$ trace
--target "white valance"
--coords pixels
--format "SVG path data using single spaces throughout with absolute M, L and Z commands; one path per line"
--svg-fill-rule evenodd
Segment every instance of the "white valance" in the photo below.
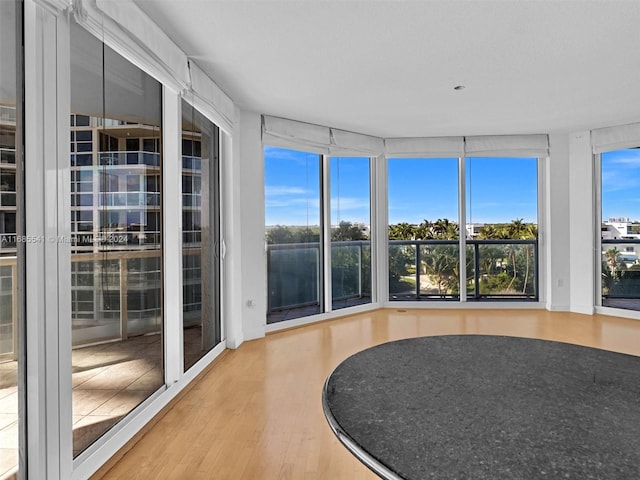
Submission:
M 189 92 L 193 95 L 184 95 L 194 101 L 196 107 L 218 124 L 220 128 L 230 133 L 234 122 L 234 107 L 232 101 L 193 61 L 189 61 L 186 55 L 134 2 L 113 0 L 74 0 L 68 3 L 74 14 L 76 21 L 122 56 L 154 77 L 162 83 L 177 92 Z
M 357 156 L 361 155 L 374 156 L 380 155 L 384 150 L 384 142 L 382 138 L 352 132 L 330 128 L 331 140 L 331 144 L 329 147 L 329 153 L 334 156 Z
M 626 148 L 640 147 L 640 123 L 597 129 L 591 131 L 591 141 L 594 154 Z
M 549 144 L 547 135 L 539 134 L 541 135 L 507 135 L 485 136 L 471 136 L 465 137 L 465 156 L 470 157 L 485 157 L 489 156 L 512 157 L 545 157 L 549 155 Z
M 220 128 L 231 135 L 234 122 L 235 108 L 233 101 L 213 82 L 199 66 L 190 60 L 191 90 L 185 94 L 185 98 L 189 99 L 193 102 L 193 106 L 204 114 Z M 193 92 L 193 96 L 188 94 Z
M 376 156 L 382 154 L 384 150 L 384 141 L 380 138 L 328 127 L 276 117 L 263 115 L 262 120 L 262 138 L 264 144 L 335 156 Z
M 385 152 L 387 157 L 438 157 L 445 158 L 452 157 L 456 158 L 464 156 L 464 137 L 418 137 L 416 138 L 391 138 L 385 139 Z
M 328 154 L 330 142 L 330 129 L 327 127 L 270 116 L 262 116 L 262 135 L 263 143 L 274 146 L 302 150 L 322 154 Z

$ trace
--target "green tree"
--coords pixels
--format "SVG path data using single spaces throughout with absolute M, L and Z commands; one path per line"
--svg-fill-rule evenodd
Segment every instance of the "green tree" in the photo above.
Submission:
M 389 240 L 411 240 L 415 239 L 415 227 L 412 225 L 405 222 L 395 224 L 389 226 Z
M 283 244 L 294 243 L 294 237 L 292 232 L 287 226 L 277 225 L 267 231 L 267 243 L 272 244 Z
M 361 228 L 347 221 L 341 221 L 338 227 L 333 228 L 331 234 L 331 240 L 337 242 L 341 241 L 364 240 L 368 240 L 368 236 L 363 232 Z

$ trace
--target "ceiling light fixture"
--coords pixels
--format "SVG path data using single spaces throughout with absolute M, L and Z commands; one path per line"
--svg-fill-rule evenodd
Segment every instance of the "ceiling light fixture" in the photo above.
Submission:
M 454 87 L 454 91 L 455 90 L 459 91 L 464 89 L 467 88 L 463 85 L 458 85 Z

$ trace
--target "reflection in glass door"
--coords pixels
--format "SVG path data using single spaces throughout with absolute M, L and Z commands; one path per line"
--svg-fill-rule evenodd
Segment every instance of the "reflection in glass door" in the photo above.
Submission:
M 23 125 L 22 120 L 22 74 L 21 59 L 18 53 L 21 49 L 21 3 L 3 0 L 0 4 L 0 205 L 0 479 L 17 478 L 24 466 L 24 458 L 20 459 L 19 450 L 24 441 L 24 427 L 25 417 L 23 408 L 24 390 L 23 306 L 24 258 L 24 242 L 18 241 L 24 233 L 22 158 Z
M 76 24 L 71 25 L 71 206 L 72 290 L 73 446 L 74 456 L 79 454 L 149 396 L 163 385 L 162 298 L 161 178 L 162 170 L 161 145 L 161 85 Z
M 219 131 L 217 127 L 183 99 L 182 104 L 182 196 L 183 248 L 183 349 L 185 371 L 221 341 L 220 320 L 220 273 L 219 240 L 220 236 L 219 221 Z

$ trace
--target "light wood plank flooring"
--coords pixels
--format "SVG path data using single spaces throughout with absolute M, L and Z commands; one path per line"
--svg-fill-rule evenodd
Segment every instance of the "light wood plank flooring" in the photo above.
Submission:
M 606 349 L 640 356 L 640 321 L 600 315 L 592 316 L 536 310 L 415 310 L 387 309 L 352 316 L 271 334 L 263 339 L 246 342 L 236 350 L 225 353 L 110 470 L 103 468 L 93 478 L 118 479 L 290 479 L 373 480 L 377 478 L 356 460 L 335 438 L 324 418 L 321 405 L 321 391 L 326 378 L 341 361 L 360 350 L 385 342 L 408 337 L 450 334 L 496 334 L 555 340 Z

